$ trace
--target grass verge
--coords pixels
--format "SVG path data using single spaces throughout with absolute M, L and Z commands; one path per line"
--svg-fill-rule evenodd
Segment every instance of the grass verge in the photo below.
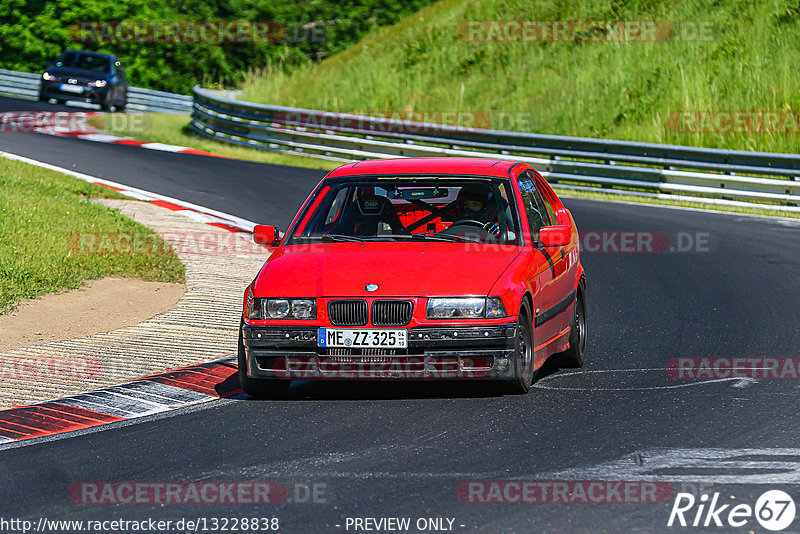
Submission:
M 80 288 L 85 281 L 112 275 L 140 278 L 144 280 L 180 283 L 184 282 L 184 266 L 168 246 L 149 229 L 104 206 L 91 202 L 90 198 L 126 198 L 112 190 L 25 163 L 0 158 L 0 314 L 12 311 L 20 301 L 59 291 Z M 85 232 L 124 233 L 149 236 L 159 241 L 155 251 L 138 253 L 74 254 L 69 244 L 71 236 Z
M 289 69 L 278 63 L 251 74 L 242 86 L 244 100 L 338 112 L 415 113 L 462 112 L 466 117 L 487 118 L 491 128 L 508 130 L 720 148 L 789 153 L 800 152 L 800 81 L 796 67 L 800 60 L 800 8 L 796 2 L 781 1 L 699 0 L 693 2 L 576 0 L 568 2 L 545 0 L 441 0 L 392 26 L 378 29 L 351 47 L 320 62 Z M 559 38 L 513 38 L 518 34 L 492 31 L 508 27 L 498 21 L 596 21 L 597 39 L 580 35 L 581 24 Z M 659 30 L 650 38 L 627 40 L 613 21 L 657 21 Z M 727 114 L 743 112 L 741 124 Z M 482 29 L 474 34 L 465 31 L 473 24 Z

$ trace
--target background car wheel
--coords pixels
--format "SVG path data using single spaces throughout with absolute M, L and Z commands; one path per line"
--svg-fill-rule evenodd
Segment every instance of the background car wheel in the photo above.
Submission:
M 272 398 L 279 398 L 283 396 L 288 392 L 291 380 L 263 379 L 255 379 L 247 376 L 247 367 L 241 327 L 239 331 L 238 352 L 238 376 L 240 385 L 244 392 L 253 397 L 261 399 Z
M 570 331 L 569 341 L 570 345 L 569 349 L 559 355 L 561 362 L 565 367 L 578 368 L 583 366 L 585 360 L 586 342 L 586 327 L 585 300 L 582 289 L 579 288 L 576 297 Z
M 532 384 L 534 375 L 533 366 L 533 331 L 530 306 L 528 305 L 527 301 L 523 301 L 518 317 L 517 328 L 517 334 L 515 340 L 515 349 L 513 357 L 515 369 L 515 376 L 508 386 L 509 393 L 523 394 L 528 393 Z

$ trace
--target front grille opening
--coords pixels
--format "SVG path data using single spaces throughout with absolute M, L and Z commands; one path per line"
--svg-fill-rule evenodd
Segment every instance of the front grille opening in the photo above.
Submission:
M 407 349 L 396 349 L 374 348 L 327 348 L 329 349 L 319 348 L 319 355 L 336 356 L 395 356 L 408 354 Z
M 363 326 L 367 324 L 367 303 L 363 300 L 339 300 L 328 303 L 328 312 L 331 323 L 336 326 Z
M 402 326 L 406 325 L 411 321 L 413 306 L 412 301 L 398 300 L 375 300 L 372 306 L 372 324 L 376 326 Z

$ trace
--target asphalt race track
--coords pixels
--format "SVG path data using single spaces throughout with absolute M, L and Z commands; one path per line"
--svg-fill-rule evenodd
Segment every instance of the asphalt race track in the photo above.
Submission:
M 0 451 L 0 516 L 34 519 L 148 519 L 277 517 L 284 532 L 355 532 L 348 518 L 409 517 L 413 527 L 418 518 L 450 518 L 455 532 L 698 532 L 696 528 L 667 527 L 673 498 L 654 503 L 476 503 L 459 500 L 458 485 L 469 481 L 621 481 L 660 480 L 678 491 L 719 492 L 726 503 L 754 503 L 765 490 L 780 489 L 800 500 L 800 421 L 797 417 L 798 381 L 790 379 L 676 380 L 667 375 L 667 362 L 674 358 L 800 358 L 800 222 L 574 199 L 565 201 L 591 246 L 606 240 L 606 252 L 582 252 L 587 278 L 589 344 L 586 367 L 578 372 L 549 365 L 528 396 L 503 396 L 470 384 L 295 382 L 288 401 L 229 399 L 76 436 Z M 323 173 L 311 170 L 157 151 L 32 134 L 0 135 L 0 149 L 220 210 L 254 221 L 278 224 L 283 228 Z M 68 492 L 75 483 L 128 482 L 282 482 L 289 498 L 280 504 L 75 505 Z M 614 252 L 612 232 L 660 232 L 679 250 L 656 252 Z M 315 503 L 306 498 L 308 486 L 320 491 Z M 744 531 L 762 528 L 753 518 Z

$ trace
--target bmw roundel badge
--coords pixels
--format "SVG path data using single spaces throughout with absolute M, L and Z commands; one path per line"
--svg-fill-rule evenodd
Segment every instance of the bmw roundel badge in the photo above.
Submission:
M 369 292 L 373 292 L 377 290 L 379 286 L 376 284 L 372 283 L 365 285 L 365 290 Z

